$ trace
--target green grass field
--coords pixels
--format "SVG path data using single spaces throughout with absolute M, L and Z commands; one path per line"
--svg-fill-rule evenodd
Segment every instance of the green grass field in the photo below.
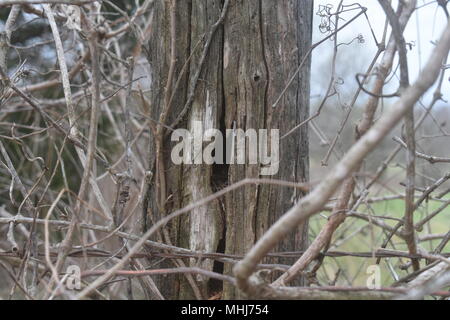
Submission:
M 330 251 L 363 252 L 370 252 L 381 247 L 387 236 L 387 232 L 383 231 L 380 227 L 371 225 L 366 221 L 353 217 L 348 217 L 344 223 L 338 229 L 333 238 L 333 243 L 338 245 L 330 248 Z M 374 264 L 376 260 L 356 257 L 342 257 L 336 258 L 326 257 L 323 266 L 318 273 L 318 279 L 324 286 L 335 278 L 336 272 L 341 269 L 336 285 L 349 286 L 365 286 L 368 276 L 366 272 L 368 266 Z M 364 204 L 359 207 L 358 212 L 378 216 L 397 218 L 402 218 L 404 213 L 404 200 L 389 200 L 371 204 L 370 208 Z M 401 270 L 400 266 L 407 263 L 410 259 L 388 258 L 382 258 L 380 265 L 382 286 L 387 286 L 395 281 L 395 277 L 401 278 L 411 272 L 412 268 L 407 271 Z M 440 234 L 447 233 L 450 228 L 450 206 L 448 206 L 428 223 L 424 225 L 423 230 L 417 233 L 419 237 L 430 234 Z M 435 210 L 442 206 L 444 202 L 430 200 L 423 203 L 421 208 L 417 210 L 414 218 L 415 222 L 420 221 Z M 317 215 L 310 220 L 311 233 L 311 242 L 326 220 L 326 217 Z M 407 251 L 407 247 L 401 238 L 394 236 L 387 249 Z M 418 245 L 430 252 L 440 243 L 441 239 L 429 241 L 422 241 Z M 383 219 L 384 222 L 392 226 L 398 223 L 393 220 Z M 442 252 L 450 253 L 450 243 L 448 243 Z M 420 265 L 424 265 L 426 261 L 422 261 Z

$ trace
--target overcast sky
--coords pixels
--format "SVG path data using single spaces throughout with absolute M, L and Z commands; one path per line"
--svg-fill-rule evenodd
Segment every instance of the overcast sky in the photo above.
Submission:
M 405 31 L 405 40 L 412 45 L 408 53 L 408 57 L 410 76 L 410 81 L 415 81 L 420 70 L 426 62 L 434 46 L 432 42 L 438 40 L 446 24 L 445 16 L 435 0 L 418 0 L 418 9 L 409 22 Z M 347 83 L 341 87 L 343 91 L 356 87 L 355 74 L 364 72 L 372 59 L 377 49 L 367 19 L 362 15 L 338 35 L 338 43 L 348 43 L 361 34 L 366 42 L 362 43 L 354 41 L 349 45 L 341 45 L 338 57 L 338 76 L 342 76 Z M 323 45 L 317 48 L 313 53 L 312 93 L 313 97 L 324 93 L 330 70 L 332 53 L 332 42 L 328 41 Z M 361 0 L 357 3 L 367 8 L 368 18 L 377 38 L 381 39 L 385 23 L 385 16 L 377 0 Z M 313 43 L 327 36 L 319 31 L 320 18 L 316 15 L 320 5 L 332 4 L 334 13 L 340 0 L 315 0 L 314 25 Z M 341 20 L 341 25 L 357 14 L 359 10 L 352 10 L 342 16 L 345 20 Z M 443 87 L 444 98 L 450 99 L 450 85 L 447 80 Z M 349 5 L 356 2 L 347 0 L 343 3 Z M 398 1 L 394 0 L 393 4 L 395 9 Z

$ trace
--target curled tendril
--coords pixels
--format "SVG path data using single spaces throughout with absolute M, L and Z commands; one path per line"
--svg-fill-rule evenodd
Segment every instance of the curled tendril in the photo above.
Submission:
M 363 44 L 365 43 L 365 40 L 363 35 L 362 34 L 358 34 L 357 39 L 358 39 L 358 43 Z
M 334 83 L 337 87 L 338 86 L 344 85 L 345 82 L 343 78 L 342 77 L 338 77 L 335 81 Z
M 334 32 L 335 26 L 335 25 L 331 18 L 334 14 L 330 11 L 333 9 L 333 5 L 329 4 L 325 5 L 320 5 L 316 14 L 318 16 L 322 19 L 319 25 L 319 29 L 321 33 L 330 33 Z
M 340 16 L 341 14 L 355 10 L 365 10 L 367 9 L 356 3 L 348 5 L 340 5 L 336 12 L 332 11 L 334 7 L 332 4 L 319 5 L 316 15 L 320 17 L 320 21 L 319 28 L 320 32 L 324 34 L 331 34 L 335 32 L 337 28 L 337 20 L 346 20 Z M 361 33 L 355 38 L 359 43 L 363 43 L 366 41 Z M 331 37 L 330 40 L 334 40 L 334 37 Z

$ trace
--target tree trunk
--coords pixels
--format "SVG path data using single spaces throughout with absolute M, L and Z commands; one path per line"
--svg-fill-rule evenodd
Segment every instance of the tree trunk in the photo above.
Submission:
M 201 123 L 202 131 L 215 127 L 225 133 L 225 129 L 278 129 L 280 137 L 308 117 L 309 111 L 309 87 L 310 61 L 306 62 L 299 74 L 288 86 L 290 80 L 311 45 L 313 0 L 297 1 L 292 0 L 272 1 L 257 0 L 241 1 L 231 0 L 226 17 L 213 35 L 196 87 L 192 104 L 177 127 L 194 132 L 197 123 Z M 156 239 L 199 252 L 223 252 L 243 255 L 267 229 L 277 219 L 303 195 L 297 189 L 265 185 L 247 185 L 217 200 L 196 209 L 169 224 Z M 224 187 L 246 178 L 260 178 L 261 164 L 188 164 L 174 165 L 171 159 L 172 148 L 176 142 L 171 142 L 169 129 L 161 147 L 165 184 L 161 182 L 161 167 L 157 165 L 157 147 L 150 145 L 150 165 L 155 175 L 148 189 L 144 221 L 148 225 L 176 209 L 203 198 Z M 176 1 L 175 33 L 176 57 L 173 67 L 172 89 L 174 97 L 165 124 L 170 125 L 182 111 L 196 80 L 195 75 L 199 67 L 209 32 L 221 16 L 224 1 L 219 0 Z M 151 71 L 150 107 L 149 116 L 158 120 L 167 103 L 165 96 L 171 61 L 171 16 L 172 1 L 156 1 L 154 9 L 151 38 L 147 50 Z M 306 124 L 280 142 L 280 160 L 277 174 L 264 177 L 299 182 L 308 181 L 308 133 Z M 168 276 L 159 280 L 159 286 L 167 299 L 204 297 L 223 290 L 222 297 L 228 299 L 241 297 L 232 285 L 207 280 L 201 276 Z M 182 262 L 176 259 L 159 263 L 171 268 L 181 263 L 231 275 L 232 265 L 217 263 L 207 259 L 199 261 L 186 259 Z M 307 242 L 307 225 L 303 225 L 278 246 L 279 251 L 303 250 Z M 271 107 L 287 85 L 287 90 L 276 107 Z M 276 263 L 292 263 L 290 259 L 279 259 Z M 158 200 L 161 194 L 165 195 L 165 201 Z M 158 190 L 165 185 L 165 193 Z M 175 85 L 180 76 L 179 86 Z

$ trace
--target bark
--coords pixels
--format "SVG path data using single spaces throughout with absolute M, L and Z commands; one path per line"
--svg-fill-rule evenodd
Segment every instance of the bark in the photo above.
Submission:
M 229 129 L 235 120 L 238 128 L 279 128 L 281 136 L 299 123 L 306 119 L 309 113 L 309 68 L 305 67 L 299 76 L 289 88 L 281 102 L 275 108 L 271 107 L 282 91 L 311 44 L 312 1 L 307 1 L 300 4 L 296 1 L 246 1 L 234 3 L 228 15 L 228 22 L 225 26 L 224 57 L 224 79 L 226 114 L 226 125 Z M 241 190 L 231 193 L 226 198 L 227 219 L 226 240 L 226 253 L 245 254 L 262 235 L 301 195 L 294 189 L 269 186 L 249 186 Z M 280 142 L 280 163 L 277 178 L 292 181 L 306 181 L 308 177 L 308 146 L 307 125 Z M 306 248 L 307 224 L 303 224 L 276 248 L 281 251 L 302 250 Z M 258 176 L 259 168 L 255 165 L 236 165 L 229 168 L 229 182 L 233 183 L 246 177 L 253 178 Z M 235 298 L 236 290 L 227 284 L 224 297 Z M 280 259 L 278 263 L 289 263 L 288 259 Z M 231 274 L 231 266 L 227 266 L 226 272 Z
M 309 61 L 303 68 L 276 107 L 272 107 L 310 47 L 311 39 L 313 1 L 230 1 L 226 17 L 213 36 L 197 84 L 195 76 L 201 62 L 205 44 L 212 26 L 220 19 L 224 2 L 219 0 L 176 1 L 176 57 L 172 82 L 173 98 L 165 124 L 172 124 L 182 112 L 190 96 L 189 92 L 195 87 L 193 102 L 176 127 L 194 131 L 194 121 L 201 121 L 202 129 L 217 128 L 223 132 L 227 129 L 280 129 L 280 137 L 309 116 Z M 165 227 L 166 237 L 163 232 L 154 240 L 169 241 L 175 245 L 197 251 L 245 254 L 271 225 L 304 194 L 293 188 L 263 185 L 247 185 L 214 202 L 196 209 Z M 260 164 L 173 165 L 170 155 L 174 143 L 170 141 L 170 130 L 163 140 L 162 156 L 164 164 L 165 190 L 166 200 L 163 206 L 159 205 L 158 197 L 161 193 L 159 175 L 156 165 L 156 146 L 150 145 L 150 169 L 154 171 L 153 179 L 149 186 L 144 214 L 147 227 L 165 215 L 194 201 L 199 200 L 226 186 L 246 178 L 259 178 Z M 149 116 L 157 120 L 166 106 L 164 96 L 170 67 L 171 45 L 170 1 L 156 1 L 154 9 L 153 34 L 146 50 L 151 68 L 151 88 L 148 96 L 151 103 Z M 269 177 L 297 182 L 308 181 L 308 135 L 307 124 L 280 142 L 280 160 L 278 174 Z M 195 298 L 191 283 L 184 275 L 159 276 L 157 284 L 165 298 Z M 228 299 L 241 297 L 232 285 L 217 283 L 201 276 L 193 276 L 203 298 L 223 289 L 222 297 Z M 277 249 L 285 251 L 305 250 L 307 241 L 307 222 L 281 243 Z M 231 275 L 232 265 L 223 265 L 207 260 L 193 260 L 184 260 L 184 264 Z M 161 267 L 174 267 L 174 261 L 163 261 Z M 280 263 L 293 263 L 289 258 L 276 260 Z M 180 76 L 179 86 L 175 84 Z

